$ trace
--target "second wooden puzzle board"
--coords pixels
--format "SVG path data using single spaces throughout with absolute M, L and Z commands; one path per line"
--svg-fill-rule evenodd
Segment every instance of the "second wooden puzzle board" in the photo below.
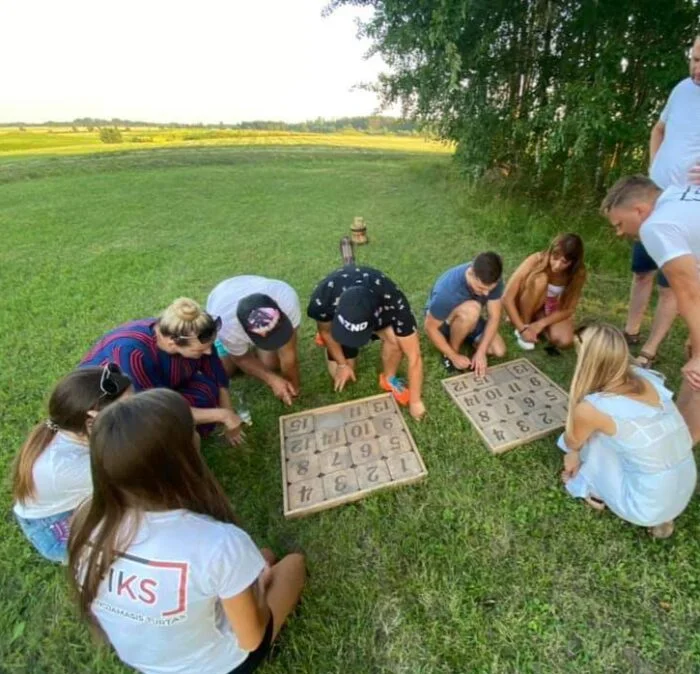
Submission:
M 475 427 L 493 453 L 501 453 L 517 446 L 530 442 L 564 426 L 568 411 L 568 394 L 526 359 L 520 359 L 490 368 L 484 377 L 469 373 L 443 380 L 442 384 L 450 396 Z

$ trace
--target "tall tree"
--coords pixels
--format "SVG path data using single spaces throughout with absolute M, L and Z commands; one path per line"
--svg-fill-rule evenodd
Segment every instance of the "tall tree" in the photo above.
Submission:
M 673 86 L 687 73 L 687 47 L 698 28 L 699 0 L 456 0 L 332 0 L 326 11 L 331 12 L 341 6 L 372 6 L 374 17 L 360 25 L 360 36 L 371 41 L 370 53 L 380 53 L 390 68 L 375 85 L 385 105 L 400 103 L 406 114 L 434 128 L 443 138 L 457 142 L 457 156 L 467 170 L 477 176 L 492 167 L 517 177 L 531 187 L 553 192 L 597 192 L 622 172 L 646 170 L 649 130 Z

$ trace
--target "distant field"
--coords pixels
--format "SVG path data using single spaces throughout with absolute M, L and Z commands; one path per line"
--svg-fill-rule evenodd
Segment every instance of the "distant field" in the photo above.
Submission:
M 98 129 L 89 132 L 82 127 L 75 131 L 68 127 L 53 128 L 45 127 L 31 127 L 21 130 L 17 127 L 0 128 L 0 156 L 21 156 L 41 154 L 77 154 L 99 152 L 109 152 L 162 147 L 283 145 L 352 147 L 410 152 L 449 153 L 454 150 L 451 145 L 420 136 L 368 134 L 350 131 L 334 134 L 275 131 L 176 128 L 172 129 L 153 128 L 121 129 L 122 143 L 108 144 L 101 142 Z

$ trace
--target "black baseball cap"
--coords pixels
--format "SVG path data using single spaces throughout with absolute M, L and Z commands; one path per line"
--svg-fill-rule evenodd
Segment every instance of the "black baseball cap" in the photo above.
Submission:
M 287 315 L 282 311 L 277 303 L 268 295 L 258 293 L 247 296 L 240 300 L 237 307 L 237 317 L 246 333 L 256 347 L 266 351 L 272 351 L 277 350 L 289 342 L 293 336 L 294 329 Z
M 376 303 L 372 290 L 364 286 L 356 286 L 349 288 L 341 294 L 332 323 L 331 332 L 333 339 L 342 345 L 352 348 L 358 348 L 367 344 L 370 340 L 375 328 L 374 323 Z

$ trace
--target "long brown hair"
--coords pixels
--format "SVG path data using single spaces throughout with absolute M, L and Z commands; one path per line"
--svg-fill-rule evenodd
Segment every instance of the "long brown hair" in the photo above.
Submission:
M 537 277 L 547 273 L 552 256 L 556 254 L 565 258 L 570 264 L 566 271 L 567 275 L 567 283 L 560 300 L 560 309 L 569 309 L 573 300 L 579 296 L 586 279 L 586 271 L 584 261 L 584 247 L 582 239 L 577 234 L 571 233 L 559 234 L 552 242 L 547 250 L 540 253 L 540 258 L 525 278 L 523 282 L 525 286 L 534 282 Z
M 210 516 L 219 521 L 233 523 L 235 518 L 230 501 L 194 446 L 194 423 L 189 405 L 178 393 L 165 389 L 152 389 L 123 400 L 110 407 L 96 419 L 90 438 L 90 448 L 93 489 L 92 499 L 79 507 L 72 523 L 68 546 L 69 564 L 81 611 L 86 618 L 91 619 L 90 607 L 96 596 L 101 582 L 119 553 L 127 550 L 137 530 L 143 512 L 182 509 Z
M 628 389 L 630 393 L 639 394 L 644 392 L 644 382 L 632 369 L 629 348 L 622 332 L 616 327 L 601 323 L 578 328 L 576 338 L 579 342 L 576 366 L 570 389 L 569 411 L 567 421 L 567 432 L 571 433 L 573 426 L 573 416 L 576 405 L 591 393 L 606 392 L 613 390 Z
M 103 367 L 91 367 L 77 370 L 62 378 L 55 387 L 48 401 L 48 418 L 34 427 L 16 457 L 13 469 L 13 497 L 22 504 L 35 496 L 35 486 L 33 476 L 33 469 L 37 460 L 56 435 L 59 430 L 87 435 L 88 431 L 88 412 L 100 410 L 120 397 L 131 384 L 130 380 L 126 375 L 119 373 L 111 373 L 111 379 L 117 386 L 114 394 L 104 393 L 100 387 L 103 375 Z

